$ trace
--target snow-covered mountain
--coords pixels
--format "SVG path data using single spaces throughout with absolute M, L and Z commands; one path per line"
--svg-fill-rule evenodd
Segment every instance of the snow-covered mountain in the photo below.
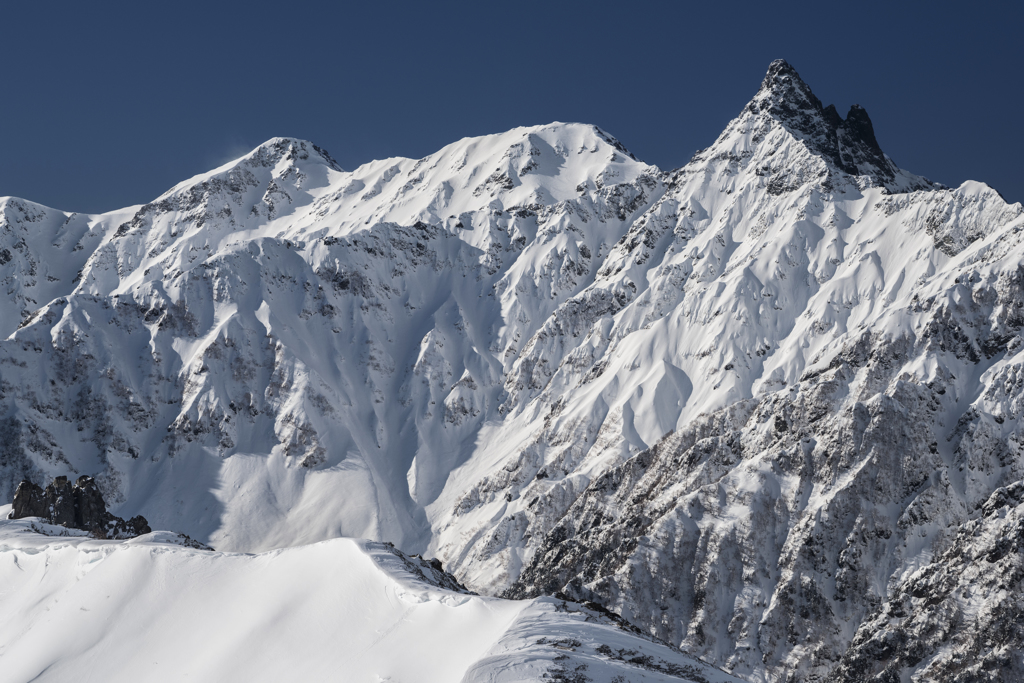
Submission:
M 914 671 L 928 679 L 953 680 L 953 671 L 1023 672 L 1024 632 L 1012 616 L 1021 598 L 1015 483 L 1024 477 L 1020 415 L 1024 407 L 1024 210 L 980 182 L 949 189 L 902 170 L 880 149 L 866 111 L 855 105 L 845 118 L 820 102 L 788 63 L 776 61 L 753 99 L 713 144 L 672 173 L 639 162 L 613 137 L 590 125 L 556 124 L 461 140 L 422 160 L 388 159 L 343 172 L 324 150 L 300 140 L 273 139 L 242 158 L 180 184 L 149 204 L 95 216 L 68 214 L 17 199 L 0 199 L 0 275 L 9 292 L 0 302 L 0 500 L 9 500 L 19 480 L 90 473 L 123 518 L 142 513 L 155 528 L 181 530 L 221 550 L 255 552 L 346 536 L 392 541 L 405 552 L 437 555 L 470 589 L 525 598 L 558 591 L 606 605 L 647 631 L 751 680 L 886 680 Z M 974 574 L 1000 577 L 989 590 L 961 581 Z

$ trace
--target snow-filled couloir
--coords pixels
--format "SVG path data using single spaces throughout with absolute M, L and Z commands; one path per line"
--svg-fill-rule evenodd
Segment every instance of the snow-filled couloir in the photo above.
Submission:
M 820 102 L 788 63 L 776 61 L 753 99 L 711 146 L 671 173 L 637 161 L 618 141 L 592 125 L 556 124 L 461 140 L 422 160 L 388 159 L 343 172 L 324 150 L 297 139 L 273 139 L 239 160 L 180 184 L 149 204 L 95 216 L 63 213 L 18 199 L 0 199 L 0 275 L 8 289 L 0 322 L 0 496 L 9 500 L 19 479 L 90 473 L 123 518 L 142 512 L 154 527 L 178 529 L 225 551 L 261 551 L 349 535 L 391 541 L 404 551 L 434 554 L 471 589 L 520 597 L 559 592 L 605 604 L 644 629 L 741 675 L 766 680 L 873 677 L 892 662 L 863 655 L 884 632 L 879 614 L 968 524 L 981 525 L 985 502 L 1021 477 L 1024 211 L 979 182 L 949 189 L 902 170 L 881 150 L 866 112 L 855 105 L 845 118 Z M 939 676 L 951 646 L 935 639 L 893 666 Z M 987 626 L 962 627 L 965 643 Z

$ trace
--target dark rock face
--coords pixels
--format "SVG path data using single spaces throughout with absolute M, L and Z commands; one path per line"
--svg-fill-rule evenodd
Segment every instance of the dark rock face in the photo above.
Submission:
M 979 516 L 961 525 L 948 548 L 939 556 L 895 585 L 887 600 L 860 625 L 850 647 L 828 679 L 829 683 L 905 680 L 913 673 L 920 680 L 972 682 L 1024 681 L 1024 656 L 1020 647 L 1024 639 L 1024 598 L 1021 590 L 1024 574 L 1024 480 L 996 490 L 978 510 Z
M 102 526 L 106 521 L 107 512 L 105 503 L 100 492 L 93 479 L 87 476 L 82 476 L 77 480 L 74 491 L 75 509 L 75 522 L 79 528 L 90 529 Z
M 45 496 L 48 505 L 49 521 L 53 524 L 70 528 L 79 528 L 76 524 L 74 488 L 65 476 L 61 476 L 54 479 L 52 483 L 46 487 Z
M 9 518 L 16 519 L 27 517 L 47 517 L 47 506 L 45 501 L 43 489 L 28 480 L 24 480 L 18 485 L 13 501 L 13 510 Z
M 52 524 L 87 531 L 99 538 L 129 538 L 152 532 L 144 516 L 138 516 L 126 521 L 109 513 L 101 493 L 92 477 L 83 475 L 72 485 L 65 476 L 57 477 L 44 489 L 26 480 L 21 482 L 16 491 L 10 518 L 40 517 Z

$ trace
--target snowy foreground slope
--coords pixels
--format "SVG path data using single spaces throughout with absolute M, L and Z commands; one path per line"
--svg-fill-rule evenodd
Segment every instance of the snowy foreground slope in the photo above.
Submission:
M 180 530 L 223 551 L 258 552 L 346 536 L 390 541 L 406 552 L 435 556 L 473 591 L 524 598 L 557 592 L 601 603 L 647 631 L 751 680 L 1011 680 L 1024 676 L 1019 518 L 1024 400 L 1024 211 L 979 182 L 948 189 L 900 169 L 882 152 L 865 111 L 856 105 L 845 117 L 822 105 L 788 63 L 773 62 L 758 93 L 712 145 L 672 173 L 642 163 L 602 130 L 582 124 L 552 124 L 459 141 L 422 160 L 388 159 L 345 171 L 311 142 L 275 138 L 243 158 L 180 184 L 150 203 L 97 216 L 70 214 L 8 197 L 0 204 L 0 418 L 0 501 L 10 500 L 18 480 L 92 474 L 121 518 L 143 513 L 154 528 Z M 996 582 L 984 590 L 962 582 L 972 575 Z
M 449 578 L 421 560 L 406 557 L 383 543 L 340 539 L 255 555 L 216 553 L 181 546 L 178 535 L 159 531 L 127 542 L 99 541 L 33 519 L 6 521 L 10 506 L 0 508 L 0 681 L 286 681 L 503 682 L 541 680 L 730 682 L 738 680 L 661 644 L 633 633 L 594 610 L 553 598 L 516 602 L 465 594 Z

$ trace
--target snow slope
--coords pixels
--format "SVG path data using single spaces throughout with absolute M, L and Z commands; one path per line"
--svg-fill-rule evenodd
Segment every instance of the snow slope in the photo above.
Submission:
M 6 520 L 10 506 L 2 506 L 0 519 L 0 681 L 127 681 L 152 680 L 237 681 L 523 681 L 578 671 L 593 681 L 735 681 L 731 677 L 667 647 L 618 627 L 615 622 L 583 607 L 550 598 L 522 602 L 480 597 L 441 587 L 452 581 L 423 562 L 403 555 L 383 543 L 340 539 L 255 555 L 220 553 L 181 546 L 177 535 L 159 531 L 127 542 L 100 541 L 32 519 Z
M 1024 209 L 979 182 L 948 189 L 900 169 L 880 148 L 865 110 L 855 105 L 844 118 L 818 100 L 791 66 L 777 60 L 752 100 L 714 143 L 681 168 L 667 173 L 638 161 L 616 140 L 592 125 L 554 124 L 461 140 L 422 160 L 388 159 L 345 171 L 313 144 L 280 137 L 240 159 L 182 183 L 150 203 L 98 216 L 67 214 L 16 199 L 0 199 L 0 275 L 6 287 L 0 345 L 0 501 L 22 477 L 91 474 L 121 517 L 144 514 L 154 527 L 181 530 L 222 550 L 254 552 L 346 536 L 389 540 L 405 551 L 435 555 L 475 591 L 525 596 L 560 590 L 610 606 L 647 630 L 737 672 L 762 680 L 823 680 L 906 578 L 943 551 L 992 494 L 1022 477 L 1019 427 Z

